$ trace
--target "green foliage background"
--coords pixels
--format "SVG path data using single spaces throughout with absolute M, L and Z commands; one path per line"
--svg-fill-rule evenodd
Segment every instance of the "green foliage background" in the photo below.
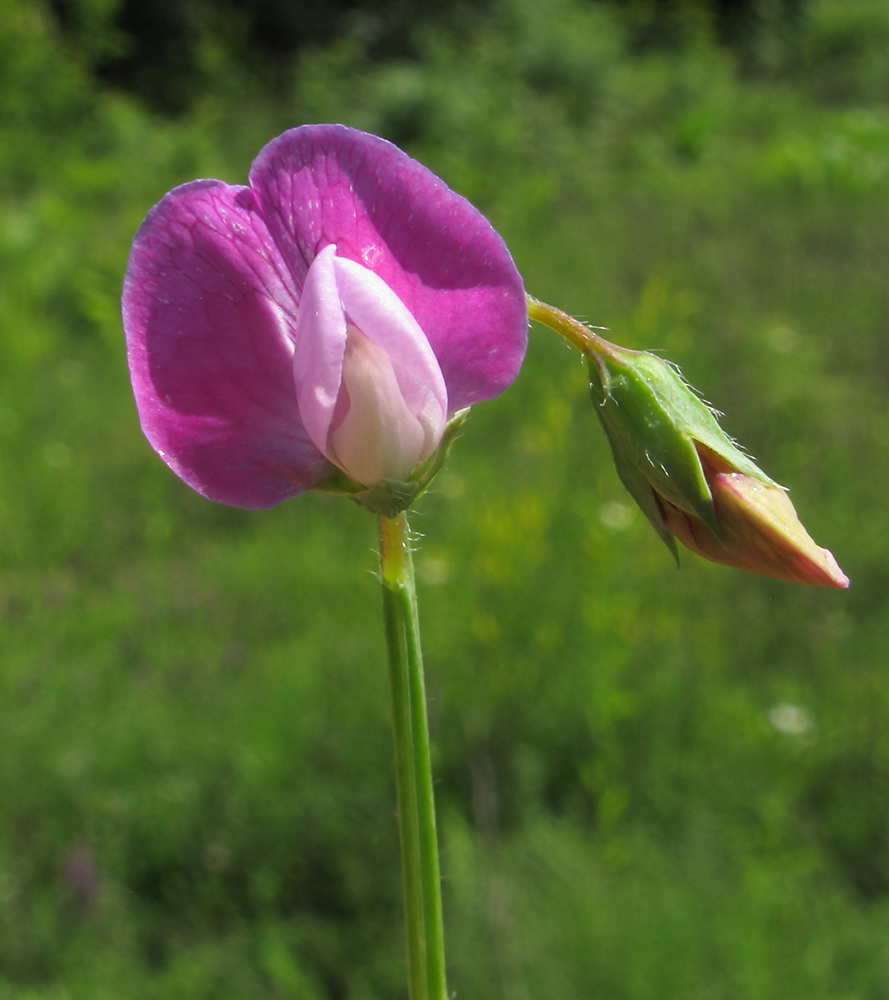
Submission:
M 373 58 L 358 32 L 300 51 L 270 85 L 211 31 L 194 41 L 203 84 L 181 116 L 165 119 L 93 76 L 94 53 L 116 42 L 104 0 L 79 4 L 94 47 L 65 35 L 37 0 L 2 0 L 0 43 L 0 998 L 274 998 L 374 1000 L 405 995 L 386 674 L 371 517 L 349 503 L 308 495 L 265 513 L 214 507 L 170 475 L 140 435 L 128 384 L 117 300 L 130 240 L 148 208 L 175 184 L 203 175 L 241 183 L 258 148 L 286 126 L 339 120 L 395 139 L 486 212 L 509 243 L 529 290 L 639 346 L 665 351 L 727 416 L 724 424 L 786 486 L 814 537 L 835 552 L 854 585 L 845 593 L 791 587 L 684 558 L 681 572 L 620 488 L 595 421 L 578 359 L 548 330 L 533 329 L 527 365 L 505 396 L 476 408 L 436 488 L 414 514 L 435 751 L 452 987 L 460 998 L 855 1000 L 889 998 L 889 684 L 887 680 L 889 433 L 889 5 L 883 0 L 813 0 L 792 37 L 765 34 L 753 64 L 717 44 L 706 9 L 677 4 L 682 30 L 673 46 L 637 46 L 639 4 L 620 9 L 573 0 L 501 0 L 460 28 L 418 26 L 411 58 Z

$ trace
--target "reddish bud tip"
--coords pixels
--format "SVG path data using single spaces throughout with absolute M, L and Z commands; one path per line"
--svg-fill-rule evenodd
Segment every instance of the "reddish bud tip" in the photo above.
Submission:
M 699 449 L 706 478 L 712 494 L 719 533 L 718 538 L 703 521 L 659 497 L 665 525 L 686 547 L 707 559 L 761 575 L 791 582 L 846 588 L 850 582 L 830 552 L 816 544 L 800 522 L 792 503 L 784 490 L 732 470 L 705 449 Z

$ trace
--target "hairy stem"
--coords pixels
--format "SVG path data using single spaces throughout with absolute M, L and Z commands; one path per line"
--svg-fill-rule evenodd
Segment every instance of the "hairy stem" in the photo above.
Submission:
M 529 318 L 546 326 L 558 333 L 581 351 L 585 356 L 594 358 L 600 354 L 608 355 L 615 347 L 596 333 L 593 329 L 556 307 L 551 306 L 527 294 Z

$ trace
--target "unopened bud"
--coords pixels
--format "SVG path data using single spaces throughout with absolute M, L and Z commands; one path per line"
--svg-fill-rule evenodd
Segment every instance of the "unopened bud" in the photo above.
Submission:
M 673 365 L 650 353 L 624 350 L 596 337 L 594 349 L 586 351 L 589 363 L 591 390 L 621 480 L 676 557 L 675 539 L 707 559 L 780 580 L 846 588 L 849 583 L 830 552 L 817 546 L 800 523 L 784 488 L 769 478 L 721 429 L 713 411 L 693 392 Z

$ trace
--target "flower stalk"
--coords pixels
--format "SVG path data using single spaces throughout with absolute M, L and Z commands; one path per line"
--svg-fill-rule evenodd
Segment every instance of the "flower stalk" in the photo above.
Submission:
M 674 365 L 650 352 L 625 349 L 603 339 L 596 332 L 564 312 L 528 296 L 529 317 L 553 329 L 580 350 L 586 361 L 596 413 L 608 440 L 619 478 L 678 562 L 676 540 L 708 560 L 785 581 L 840 588 L 849 587 L 849 581 L 830 552 L 816 544 L 803 527 L 785 489 L 773 480 L 720 428 L 716 412 L 697 395 Z
M 447 1000 L 440 875 L 424 678 L 415 582 L 407 518 L 403 511 L 393 518 L 380 516 L 380 553 L 385 627 L 389 661 L 393 717 L 399 828 L 401 846 L 409 988 L 409 1000 Z

